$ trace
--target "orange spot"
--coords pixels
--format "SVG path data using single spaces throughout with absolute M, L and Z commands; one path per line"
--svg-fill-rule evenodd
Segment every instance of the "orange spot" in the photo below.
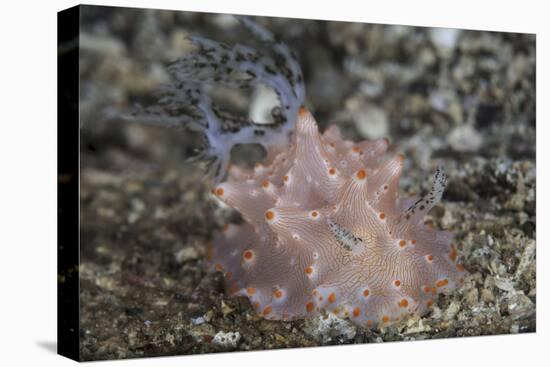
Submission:
M 408 301 L 406 299 L 402 299 L 398 304 L 400 308 L 401 307 L 404 308 L 408 306 Z
M 221 196 L 224 194 L 224 190 L 223 188 L 219 188 L 217 189 L 216 190 L 216 195 Z
M 328 297 L 328 301 L 331 303 L 334 303 L 336 299 L 336 297 L 335 293 L 331 293 Z
M 363 292 L 363 296 L 366 297 L 368 297 L 370 293 L 368 289 L 365 289 Z
M 359 147 L 356 146 L 352 148 L 352 151 L 356 153 L 359 153 L 361 151 Z
M 283 178 L 284 182 L 288 182 L 289 178 L 288 174 L 287 176 L 286 174 Z
M 318 212 L 316 211 L 312 211 L 311 214 L 312 217 L 315 218 L 318 216 Z
M 256 289 L 252 287 L 248 287 L 250 288 L 247 288 L 247 293 L 248 295 L 252 295 L 256 293 Z
M 308 302 L 306 305 L 306 311 L 309 313 L 313 311 L 314 307 L 314 306 L 313 302 Z
M 232 273 L 233 272 L 229 271 L 225 273 L 225 277 L 228 279 L 230 279 L 232 277 Z
M 362 180 L 366 178 L 366 174 L 365 170 L 362 169 L 358 171 L 356 175 L 359 180 Z
M 411 242 L 412 244 L 416 244 L 417 241 L 414 239 L 412 239 Z
M 309 275 L 312 274 L 313 270 L 314 269 L 310 266 L 309 266 L 305 269 L 305 273 Z
M 216 263 L 214 269 L 217 271 L 221 272 L 223 271 L 223 267 L 222 265 L 218 263 L 217 265 Z
M 329 145 L 334 148 L 335 146 L 335 144 L 334 143 L 330 143 Z
M 401 282 L 400 280 L 396 280 L 395 279 L 394 284 L 396 287 L 400 287 L 401 286 Z
M 428 306 L 426 307 L 431 307 L 433 305 L 433 301 L 432 300 L 428 300 L 426 304 Z
M 383 188 L 386 192 L 389 188 L 388 185 L 384 185 Z
M 432 262 L 433 260 L 433 255 L 429 254 L 431 255 L 427 255 L 426 258 L 429 262 Z
M 278 299 L 279 299 L 283 296 L 283 292 L 280 290 L 276 290 L 274 293 L 274 297 Z
M 449 283 L 447 279 L 443 279 L 441 280 L 440 280 L 436 283 L 436 287 L 440 288 L 445 286 Z
M 328 172 L 329 172 L 330 175 L 334 175 L 336 172 L 337 171 L 333 168 L 330 168 Z
M 260 303 L 256 301 L 256 302 L 253 303 L 254 308 L 257 309 L 260 307 Z
M 253 255 L 252 251 L 250 250 L 246 250 L 243 254 L 243 258 L 246 260 L 248 260 L 252 259 Z
M 262 184 L 262 185 L 264 188 L 268 188 L 269 186 L 269 182 L 268 180 L 264 180 Z
M 456 261 L 457 257 L 457 253 L 454 249 L 450 252 L 449 257 L 453 262 Z
M 386 315 L 382 317 L 382 321 L 385 323 L 389 321 L 390 320 L 388 316 L 387 317 Z
M 465 269 L 463 264 L 457 264 L 456 269 L 458 270 L 456 271 L 463 272 Z
M 303 116 L 304 118 L 307 112 L 307 109 L 303 106 L 302 105 L 299 109 L 298 113 L 299 117 L 303 118 Z
M 369 319 L 368 321 L 367 319 L 367 325 L 369 328 L 372 327 L 373 323 L 373 321 Z
M 273 211 L 269 210 L 265 213 L 265 216 L 267 220 L 272 220 L 274 217 L 275 216 Z
M 360 313 L 360 310 L 357 306 L 355 309 L 354 307 L 353 313 L 354 317 L 359 317 Z
M 401 247 L 405 247 L 406 243 L 406 241 L 404 240 L 400 240 L 399 245 Z
M 383 220 L 386 216 L 385 213 L 380 213 L 379 216 L 379 218 Z
M 265 307 L 263 311 L 263 315 L 265 316 L 271 313 L 272 309 L 272 307 L 270 306 L 266 306 L 268 307 Z
M 432 289 L 428 286 L 424 286 L 423 289 L 423 290 L 425 293 L 429 293 L 431 290 Z

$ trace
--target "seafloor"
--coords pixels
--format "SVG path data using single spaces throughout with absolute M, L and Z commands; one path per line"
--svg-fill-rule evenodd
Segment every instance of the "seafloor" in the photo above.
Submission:
M 306 79 L 307 105 L 324 129 L 330 122 L 341 126 L 347 137 L 355 140 L 388 136 L 397 150 L 406 153 L 406 163 L 401 184 L 402 193 L 418 193 L 428 188 L 435 165 L 443 164 L 450 181 L 442 202 L 429 213 L 435 227 L 453 231 L 468 274 L 460 290 L 439 297 L 432 312 L 421 318 L 413 317 L 380 330 L 359 329 L 347 321 L 332 317 L 289 322 L 267 321 L 256 315 L 246 299 L 225 298 L 220 275 L 203 271 L 206 244 L 224 223 L 238 220 L 238 215 L 210 197 L 211 184 L 198 167 L 183 162 L 197 145 L 195 136 L 175 130 L 105 120 L 109 112 L 130 110 L 136 103 L 153 104 L 155 88 L 166 78 L 165 65 L 188 51 L 187 34 L 199 34 L 220 40 L 247 43 L 251 39 L 230 16 L 84 6 L 81 19 L 80 54 L 81 178 L 80 351 L 82 360 L 105 359 L 250 350 L 531 332 L 536 329 L 535 35 L 279 19 L 260 19 L 298 54 Z M 244 112 L 250 104 L 249 97 L 228 89 L 220 93 L 227 106 Z M 262 157 L 258 149 L 235 151 L 234 163 L 251 164 Z

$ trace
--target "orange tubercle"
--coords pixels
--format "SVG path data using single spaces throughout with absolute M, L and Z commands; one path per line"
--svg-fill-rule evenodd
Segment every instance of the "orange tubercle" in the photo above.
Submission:
M 272 311 L 272 307 L 270 306 L 266 306 L 268 307 L 265 307 L 263 311 L 263 315 L 265 316 L 271 313 Z
M 273 211 L 269 210 L 267 212 L 266 210 L 265 216 L 267 220 L 273 220 L 275 215 Z
M 405 247 L 406 245 L 406 241 L 404 240 L 400 240 L 399 242 L 399 246 L 401 247 Z
M 357 306 L 356 308 L 354 308 L 353 312 L 353 316 L 355 317 L 359 317 L 360 315 L 360 310 Z
M 400 307 L 404 308 L 408 306 L 408 302 L 407 299 L 403 299 L 398 303 L 399 307 Z
M 306 311 L 309 313 L 313 311 L 314 307 L 314 306 L 313 302 L 308 302 L 306 305 Z
M 329 172 L 330 175 L 335 175 L 336 173 L 336 169 L 334 168 L 330 168 L 328 172 Z
M 443 279 L 441 280 L 440 280 L 436 283 L 436 287 L 440 288 L 445 286 L 449 283 L 447 279 Z
M 253 252 L 250 250 L 245 250 L 243 254 L 243 258 L 246 260 L 251 260 L 253 256 Z
M 396 280 L 395 279 L 394 284 L 396 287 L 400 287 L 401 286 L 401 282 L 400 280 Z
M 256 289 L 252 287 L 248 287 L 250 288 L 247 288 L 247 293 L 248 295 L 252 295 L 256 293 Z
M 215 190 L 217 196 L 223 196 L 224 192 L 224 189 L 222 188 L 217 188 L 216 191 Z
M 309 275 L 313 273 L 313 268 L 310 266 L 309 266 L 305 269 L 305 273 Z
M 282 298 L 283 294 L 284 293 L 280 290 L 276 290 L 274 293 L 274 297 L 278 299 Z
M 366 171 L 363 169 L 362 169 L 357 172 L 356 177 L 360 180 L 362 180 L 366 178 Z
M 379 214 L 379 217 L 381 220 L 385 219 L 386 216 L 385 213 L 384 214 L 383 212 Z
M 307 113 L 307 109 L 303 106 L 302 105 L 299 109 L 298 114 L 299 117 L 304 118 Z
M 330 303 L 334 303 L 336 299 L 336 297 L 335 293 L 331 293 L 328 297 L 329 304 Z
M 363 296 L 366 297 L 368 297 L 370 293 L 371 292 L 367 289 L 366 288 L 363 292 Z

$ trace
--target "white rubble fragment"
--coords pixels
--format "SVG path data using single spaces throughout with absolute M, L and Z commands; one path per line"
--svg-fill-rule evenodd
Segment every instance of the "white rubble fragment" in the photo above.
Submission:
M 241 337 L 239 332 L 227 332 L 219 331 L 214 337 L 212 341 L 212 343 L 213 343 L 224 348 L 236 348 L 237 345 L 240 340 Z
M 369 107 L 355 112 L 353 117 L 358 131 L 362 137 L 370 139 L 376 139 L 386 137 L 389 132 L 389 126 L 388 119 L 384 110 L 371 106 Z
M 430 28 L 429 33 L 429 37 L 431 41 L 443 57 L 449 57 L 452 53 L 456 47 L 461 31 L 460 29 L 444 28 Z
M 332 341 L 336 337 L 342 336 L 346 339 L 349 340 L 354 338 L 357 332 L 355 325 L 354 325 L 346 319 L 341 318 L 331 313 L 327 317 L 321 316 L 310 320 L 306 329 L 308 333 L 317 339 L 325 343 Z
M 475 152 L 479 150 L 483 143 L 483 139 L 480 133 L 476 130 L 469 124 L 465 124 L 456 127 L 451 131 L 447 137 L 447 141 L 452 148 L 456 151 L 461 152 Z

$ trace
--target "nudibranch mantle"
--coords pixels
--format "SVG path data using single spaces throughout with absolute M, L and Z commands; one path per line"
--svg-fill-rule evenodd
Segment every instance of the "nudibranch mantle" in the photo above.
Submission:
M 270 320 L 290 320 L 314 316 L 324 312 L 331 312 L 366 327 L 384 326 L 411 313 L 423 315 L 428 312 L 439 292 L 456 288 L 464 279 L 465 271 L 449 232 L 436 230 L 424 223 L 424 215 L 440 201 L 446 182 L 445 174 L 438 168 L 431 191 L 419 200 L 398 197 L 398 188 L 404 160 L 401 153 L 386 159 L 389 142 L 385 139 L 355 143 L 342 138 L 338 128 L 332 125 L 321 135 L 312 114 L 302 107 L 298 113 L 294 132 L 287 147 L 269 155 L 265 162 L 250 170 L 234 166 L 230 168 L 228 181 L 218 184 L 212 191 L 217 197 L 240 213 L 246 223 L 239 225 L 229 224 L 214 237 L 207 254 L 209 267 L 224 274 L 227 294 L 232 297 L 246 296 L 259 314 Z

